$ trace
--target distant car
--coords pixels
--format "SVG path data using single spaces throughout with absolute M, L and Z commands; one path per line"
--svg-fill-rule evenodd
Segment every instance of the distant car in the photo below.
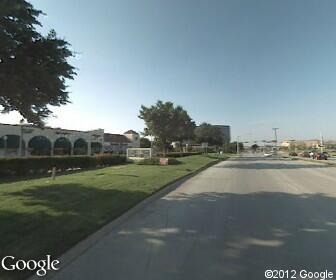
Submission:
M 323 152 L 324 155 L 326 160 L 329 159 L 330 156 L 327 152 Z
M 295 152 L 291 152 L 290 151 L 289 156 L 297 156 L 299 155 Z
M 310 156 L 311 155 L 307 152 L 303 152 L 299 153 L 299 155 L 300 157 L 304 157 L 309 158 Z
M 326 153 L 317 153 L 316 155 L 316 159 L 319 160 L 327 160 L 328 158 L 328 154 Z

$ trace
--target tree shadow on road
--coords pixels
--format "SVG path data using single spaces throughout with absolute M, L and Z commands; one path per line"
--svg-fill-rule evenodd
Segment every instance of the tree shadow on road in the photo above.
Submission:
M 327 168 L 331 168 L 332 166 L 321 164 L 300 164 L 285 162 L 284 163 L 278 162 L 271 163 L 269 162 L 258 162 L 254 161 L 253 163 L 230 163 L 223 165 L 217 165 L 213 167 L 216 168 L 224 168 L 229 169 L 227 168 L 248 169 L 255 170 L 268 169 L 316 169 Z
M 148 271 L 158 271 L 169 252 L 175 252 L 177 261 L 172 263 L 167 262 L 165 268 L 161 268 L 161 273 L 168 273 L 171 279 L 241 279 L 257 280 L 264 279 L 264 273 L 266 269 L 290 269 L 316 271 L 328 270 L 335 272 L 336 242 L 336 199 L 322 194 L 303 194 L 299 195 L 276 192 L 263 192 L 242 194 L 209 192 L 198 194 L 178 194 L 161 199 L 156 206 L 167 212 L 166 225 L 159 221 L 154 226 L 138 219 L 136 224 L 126 230 L 126 234 L 130 244 L 134 244 L 126 258 L 132 258 L 132 254 L 138 250 L 148 251 L 146 247 L 151 246 L 151 262 Z M 149 279 L 154 279 L 160 275 L 151 274 Z

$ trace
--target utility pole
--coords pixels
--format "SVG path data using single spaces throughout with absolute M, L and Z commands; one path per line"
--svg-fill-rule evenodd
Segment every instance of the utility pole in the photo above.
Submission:
M 275 149 L 277 153 L 277 148 L 278 144 L 277 146 L 278 141 L 277 134 L 277 130 L 280 128 L 272 128 L 274 132 L 275 140 Z
M 244 136 L 247 135 L 251 135 L 251 133 L 246 133 L 248 134 L 245 134 L 237 136 L 237 155 L 240 153 L 239 142 L 240 144 L 239 140 L 240 142 L 239 138 Z M 245 142 L 243 143 L 247 143 L 249 142 Z
M 262 140 L 263 144 L 263 153 L 266 153 L 266 140 Z
M 237 155 L 239 155 L 239 136 L 237 136 Z
M 321 151 L 323 154 L 324 150 L 324 142 L 322 132 L 320 132 L 320 145 Z

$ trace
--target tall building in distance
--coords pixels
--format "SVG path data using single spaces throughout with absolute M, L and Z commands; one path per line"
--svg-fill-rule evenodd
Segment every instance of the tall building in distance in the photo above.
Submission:
M 223 138 L 223 142 L 226 143 L 230 143 L 231 141 L 231 137 L 230 126 L 228 125 L 212 125 L 215 127 L 219 128 L 221 130 Z

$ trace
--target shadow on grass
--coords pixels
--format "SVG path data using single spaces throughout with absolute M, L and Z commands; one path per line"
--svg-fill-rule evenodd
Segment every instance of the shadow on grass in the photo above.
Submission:
M 139 177 L 138 175 L 124 174 L 115 174 L 117 173 L 113 174 L 113 176 L 130 177 Z M 108 173 L 102 172 L 103 173 L 99 173 L 94 176 L 100 176 L 109 175 Z
M 51 173 L 44 173 L 40 174 L 36 174 L 21 176 L 5 176 L 7 177 L 0 178 L 0 185 L 3 184 L 17 182 L 30 180 L 34 179 L 49 178 L 51 177 Z M 96 171 L 106 168 L 113 167 L 117 167 L 130 164 L 130 163 L 125 162 L 127 163 L 123 163 L 115 165 L 101 167 L 91 168 L 76 170 L 62 171 L 57 173 L 57 176 L 68 175 L 80 173 L 88 171 L 93 171 L 98 170 Z M 101 174 L 97 174 L 98 176 Z
M 149 194 L 139 191 L 124 191 L 116 190 L 92 188 L 73 183 L 75 184 L 57 184 L 46 186 L 33 187 L 23 191 L 7 193 L 2 196 L 5 198 L 13 199 L 13 202 L 18 201 L 28 207 L 16 209 L 13 205 L 13 210 L 9 211 L 4 209 L 0 210 L 0 257 L 12 255 L 18 258 L 29 259 L 41 259 L 47 254 L 57 257 L 58 256 L 81 240 L 124 212 L 145 198 Z M 12 279 L 14 274 L 14 279 L 23 279 L 30 275 L 24 272 L 22 273 L 5 273 L 0 269 L 0 279 Z

